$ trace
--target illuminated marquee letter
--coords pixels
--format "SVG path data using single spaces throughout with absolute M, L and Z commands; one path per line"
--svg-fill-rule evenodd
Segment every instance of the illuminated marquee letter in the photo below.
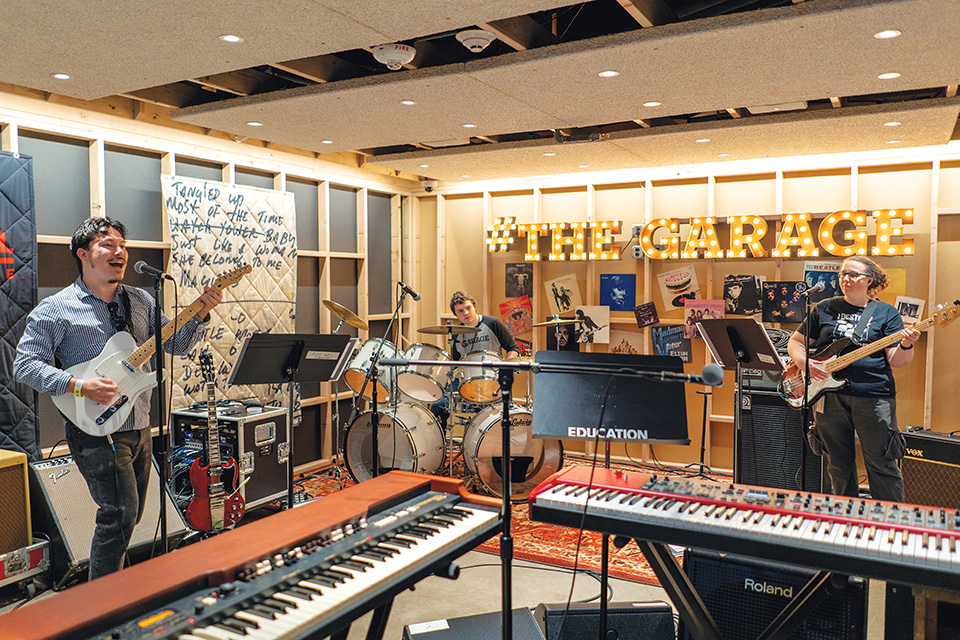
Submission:
M 488 252 L 507 252 L 515 239 L 517 226 L 515 217 L 509 217 L 507 218 L 496 218 L 493 225 L 488 228 L 488 236 L 487 240 Z
M 913 224 L 913 209 L 890 209 L 888 210 L 874 210 L 873 215 L 876 219 L 877 233 L 876 244 L 872 250 L 873 255 L 883 256 L 896 255 L 909 255 L 913 254 L 914 239 L 910 238 L 902 238 L 902 242 L 897 245 L 891 243 L 892 236 L 903 236 L 902 226 L 896 228 L 892 224 L 892 220 L 898 218 L 902 220 L 902 225 Z
M 612 244 L 613 241 L 612 234 L 621 232 L 621 221 L 595 221 L 588 223 L 592 229 L 591 238 L 592 245 L 589 252 L 589 257 L 592 261 L 596 259 L 603 260 L 618 260 L 620 256 L 617 245 Z
M 645 224 L 641 231 L 640 242 L 641 247 L 646 255 L 654 259 L 679 259 L 679 238 L 677 234 L 679 227 L 679 221 L 675 219 L 660 218 Z M 661 236 L 659 245 L 654 243 L 654 237 L 657 230 L 662 228 L 670 232 Z
M 758 216 L 744 216 L 731 216 L 727 219 L 731 234 L 730 247 L 726 254 L 726 258 L 745 258 L 748 252 L 754 257 L 766 257 L 766 251 L 762 246 L 760 241 L 766 235 L 768 227 L 766 221 Z M 753 228 L 751 233 L 745 234 L 743 228 L 748 224 Z
M 539 251 L 539 236 L 544 236 L 548 235 L 548 225 L 545 223 L 533 223 L 529 224 L 522 224 L 518 226 L 519 232 L 526 235 L 527 245 L 524 259 L 527 261 L 539 261 L 543 258 Z
M 796 213 L 794 214 L 782 214 L 783 225 L 779 235 L 776 247 L 772 252 L 772 257 L 790 257 L 792 249 L 797 249 L 797 256 L 819 256 L 819 250 L 815 246 L 809 225 L 810 213 Z
M 866 215 L 864 211 L 840 210 L 829 215 L 821 221 L 818 231 L 821 246 L 829 254 L 842 257 L 854 255 L 865 255 L 867 247 Z M 836 240 L 836 225 L 842 225 L 852 227 L 843 230 L 843 237 L 848 243 L 843 245 Z
M 567 223 L 560 222 L 558 223 L 550 223 L 549 227 L 551 234 L 551 250 L 548 257 L 550 261 L 562 261 L 567 259 L 567 255 L 571 253 L 571 259 L 579 259 L 579 254 L 574 252 L 576 237 L 569 232 Z M 569 230 L 575 234 L 574 229 Z M 582 248 L 582 237 L 581 239 L 581 250 Z
M 680 254 L 683 259 L 694 259 L 699 257 L 699 252 L 703 250 L 705 258 L 723 257 L 723 253 L 718 244 L 716 231 L 714 225 L 716 220 L 710 216 L 705 218 L 692 218 L 691 223 L 691 230 L 685 248 Z

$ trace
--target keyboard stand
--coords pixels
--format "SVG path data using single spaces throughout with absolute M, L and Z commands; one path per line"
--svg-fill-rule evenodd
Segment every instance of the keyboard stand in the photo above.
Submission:
M 671 601 L 677 609 L 680 617 L 696 640 L 722 640 L 722 636 L 716 624 L 689 578 L 682 570 L 675 557 L 666 544 L 643 540 L 635 540 Z M 759 636 L 757 640 L 787 640 L 807 616 L 827 598 L 833 595 L 846 584 L 847 578 L 827 571 L 819 571 L 813 576 Z

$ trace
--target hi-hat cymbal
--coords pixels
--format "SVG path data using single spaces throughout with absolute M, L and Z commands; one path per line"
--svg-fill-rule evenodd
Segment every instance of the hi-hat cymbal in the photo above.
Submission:
M 419 333 L 444 335 L 451 334 L 467 334 L 480 332 L 478 327 L 471 327 L 464 325 L 440 325 L 436 326 L 423 327 L 418 329 Z
M 531 325 L 532 327 L 549 326 L 570 324 L 579 323 L 581 322 L 581 320 L 575 319 L 570 319 L 558 318 L 539 323 L 535 323 Z
M 368 325 L 356 314 L 337 302 L 330 300 L 323 300 L 323 304 L 331 311 L 345 322 L 350 325 L 362 330 L 368 330 Z

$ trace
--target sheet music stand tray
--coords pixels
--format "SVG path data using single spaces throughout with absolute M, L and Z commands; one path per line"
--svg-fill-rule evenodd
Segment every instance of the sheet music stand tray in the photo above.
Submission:
M 752 318 L 725 318 L 721 319 L 704 319 L 696 324 L 715 362 L 726 370 L 735 370 L 735 396 L 734 419 L 735 438 L 739 437 L 741 425 L 742 395 L 742 366 L 747 363 L 752 368 L 782 372 L 785 368 L 767 333 L 759 322 Z M 740 464 L 734 459 L 734 482 L 740 482 Z M 737 454 L 737 448 L 735 447 L 735 459 Z
M 238 384 L 288 384 L 289 406 L 287 429 L 288 450 L 287 463 L 287 508 L 294 507 L 294 438 L 293 434 L 294 414 L 294 383 L 327 382 L 337 380 L 347 364 L 357 340 L 347 335 L 323 334 L 276 334 L 260 333 L 246 338 L 228 382 L 230 386 Z

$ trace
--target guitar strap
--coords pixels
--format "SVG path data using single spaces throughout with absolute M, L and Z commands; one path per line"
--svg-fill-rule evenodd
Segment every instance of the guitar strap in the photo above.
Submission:
M 878 301 L 874 299 L 870 299 L 864 308 L 859 321 L 854 330 L 851 338 L 854 343 L 859 346 L 863 343 L 862 339 L 878 306 Z
M 138 335 L 136 336 L 131 320 L 131 303 L 129 295 L 125 287 L 121 284 L 120 289 L 120 294 L 124 310 L 125 329 L 133 335 L 135 342 L 139 343 Z

